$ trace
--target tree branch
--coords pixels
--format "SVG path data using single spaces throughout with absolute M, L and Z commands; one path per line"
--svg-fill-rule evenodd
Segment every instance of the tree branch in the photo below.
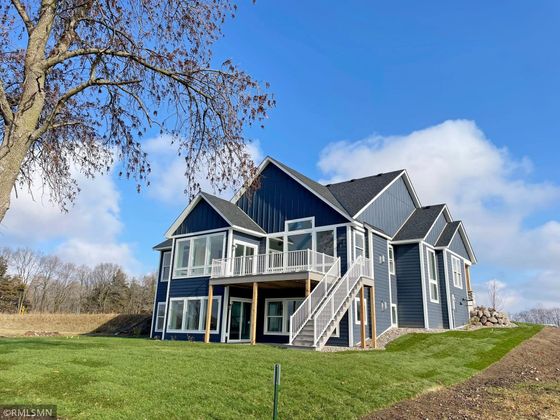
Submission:
M 13 113 L 4 90 L 2 80 L 0 80 L 0 113 L 2 116 L 6 125 L 10 125 L 13 120 Z
M 18 0 L 11 0 L 12 3 L 16 9 L 23 22 L 26 27 L 28 34 L 29 34 L 33 31 L 34 27 L 34 26 L 25 9 L 25 8 L 22 3 Z

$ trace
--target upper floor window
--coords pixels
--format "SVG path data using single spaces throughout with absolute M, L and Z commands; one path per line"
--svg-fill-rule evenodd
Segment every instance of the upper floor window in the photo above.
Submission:
M 395 266 L 394 251 L 393 246 L 389 245 L 388 248 L 388 260 L 389 272 L 390 274 L 394 274 L 396 273 Z
M 160 281 L 168 281 L 170 275 L 171 257 L 171 251 L 164 251 L 163 254 L 162 259 L 162 263 L 160 275 Z
M 430 249 L 427 250 L 428 262 L 428 270 L 429 284 L 430 300 L 435 303 L 439 303 L 439 289 L 437 279 L 437 273 L 436 256 L 434 251 Z
M 365 258 L 365 237 L 363 233 L 356 231 L 354 231 L 354 258 L 356 259 L 361 256 Z
M 458 288 L 462 288 L 463 286 L 462 273 L 461 264 L 461 260 L 455 256 L 451 256 L 452 268 L 453 278 L 453 282 L 454 286 Z
M 287 231 L 291 231 L 311 229 L 314 227 L 314 218 L 312 217 L 310 218 L 306 218 L 290 220 L 285 222 L 285 230 Z
M 225 233 L 224 233 L 180 239 L 176 240 L 176 246 L 174 266 L 174 277 L 189 277 L 210 275 L 212 262 L 213 259 L 223 259 L 225 242 Z

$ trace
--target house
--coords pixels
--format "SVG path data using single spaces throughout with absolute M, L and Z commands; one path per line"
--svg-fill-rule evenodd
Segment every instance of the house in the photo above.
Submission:
M 151 336 L 155 338 L 215 342 L 282 343 L 319 349 L 326 345 L 351 347 L 380 336 L 392 328 L 403 327 L 434 329 L 454 329 L 467 324 L 473 298 L 470 283 L 470 268 L 476 259 L 463 223 L 454 221 L 446 204 L 422 206 L 407 172 L 402 170 L 326 185 L 316 182 L 273 158 L 267 157 L 258 168 L 257 175 L 248 189 L 240 189 L 230 201 L 203 192 L 199 193 L 173 223 L 165 234 L 166 240 L 153 248 L 160 253 L 159 276 L 155 296 Z

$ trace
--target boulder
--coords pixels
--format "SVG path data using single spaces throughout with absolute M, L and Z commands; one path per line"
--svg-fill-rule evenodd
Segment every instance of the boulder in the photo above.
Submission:
M 477 315 L 480 319 L 483 315 L 483 311 L 479 309 L 478 311 L 477 309 Z
M 491 316 L 491 315 L 488 309 L 484 309 L 483 311 L 483 315 L 487 318 L 490 318 Z
M 484 325 L 480 322 L 475 323 L 476 326 L 482 326 Z
M 471 322 L 476 323 L 480 322 L 480 318 L 478 316 L 474 316 L 471 318 Z
M 487 322 L 488 318 L 484 315 L 480 317 L 480 321 L 483 325 L 484 324 Z
M 491 317 L 495 317 L 494 318 L 497 316 L 498 312 L 494 310 L 495 311 L 491 311 Z
M 503 325 L 504 324 L 504 320 L 502 318 L 498 318 L 498 323 L 499 325 Z
M 484 325 L 488 327 L 492 327 L 495 325 L 491 322 L 487 321 Z
M 490 322 L 493 324 L 499 323 L 498 322 L 497 318 L 493 317 L 491 317 L 487 320 Z

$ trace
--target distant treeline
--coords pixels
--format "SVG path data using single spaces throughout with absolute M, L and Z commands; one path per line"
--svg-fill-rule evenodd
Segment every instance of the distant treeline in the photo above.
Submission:
M 538 307 L 532 309 L 523 311 L 513 315 L 512 319 L 516 321 L 532 323 L 539 324 L 545 324 L 554 325 L 560 328 L 560 307 L 552 308 L 548 308 Z
M 155 274 L 146 275 L 140 278 L 129 277 L 120 266 L 110 263 L 99 264 L 92 268 L 84 265 L 79 266 L 63 261 L 58 256 L 41 254 L 28 248 L 2 248 L 0 252 L 0 312 L 16 313 L 31 312 L 64 313 L 129 313 L 133 314 L 151 312 L 154 294 Z

